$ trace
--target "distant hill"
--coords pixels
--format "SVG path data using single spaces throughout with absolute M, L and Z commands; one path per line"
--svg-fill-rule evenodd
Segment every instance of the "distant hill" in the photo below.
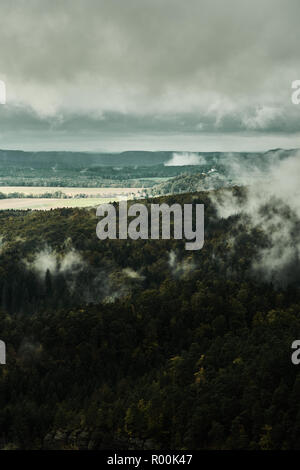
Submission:
M 206 190 L 217 189 L 231 183 L 231 179 L 227 179 L 222 175 L 221 175 L 216 172 L 212 172 L 207 174 L 203 173 L 186 174 L 182 174 L 156 185 L 151 189 L 151 195 L 158 195 L 177 194 L 181 193 L 194 192 Z
M 0 150 L 0 167 L 12 167 L 42 169 L 49 169 L 55 167 L 58 169 L 78 169 L 99 166 L 149 166 L 170 164 L 174 151 L 153 152 L 145 151 L 128 151 L 120 153 L 99 153 L 77 152 L 70 152 L 66 151 L 62 152 L 55 151 L 45 152 L 28 152 L 17 150 Z M 244 152 L 240 153 L 206 152 L 196 152 L 195 154 L 200 156 L 204 167 L 219 164 L 230 157 L 236 157 L 243 160 L 248 160 L 261 162 L 263 160 L 267 162 L 273 158 L 284 158 L 297 150 L 283 150 L 277 149 L 262 153 L 254 153 Z M 184 161 L 184 152 L 182 157 Z M 181 152 L 176 152 L 180 155 Z
M 271 150 L 267 152 L 259 154 L 248 154 L 244 153 L 238 154 L 210 154 L 201 166 L 191 167 L 195 170 L 192 172 L 188 166 L 182 167 L 182 173 L 175 175 L 167 180 L 154 185 L 151 189 L 151 194 L 154 196 L 212 190 L 227 186 L 245 184 L 249 184 L 253 178 L 257 181 L 261 177 L 268 174 L 268 170 L 275 167 L 283 159 L 292 156 L 296 151 Z
M 139 151 L 125 152 L 116 154 L 108 153 L 69 152 L 27 152 L 16 150 L 0 150 L 0 165 L 6 166 L 29 167 L 36 169 L 49 169 L 55 166 L 59 169 L 84 168 L 95 166 L 131 166 L 140 165 L 145 166 L 163 164 L 171 158 L 172 152 L 147 152 Z

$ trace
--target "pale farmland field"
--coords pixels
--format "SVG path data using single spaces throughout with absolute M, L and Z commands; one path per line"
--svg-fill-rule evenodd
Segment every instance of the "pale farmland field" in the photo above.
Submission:
M 34 210 L 49 210 L 58 208 L 87 207 L 95 207 L 101 204 L 116 201 L 116 198 L 80 198 L 78 199 L 74 198 L 66 199 L 44 198 L 10 198 L 8 199 L 0 199 L 0 210 L 6 210 L 10 209 L 19 210 L 25 210 L 29 209 Z
M 129 188 L 131 187 L 119 188 L 110 187 L 104 188 L 65 187 L 45 187 L 23 186 L 0 186 L 0 193 L 8 194 L 15 193 L 22 193 L 27 196 L 34 195 L 38 196 L 45 193 L 50 193 L 61 192 L 65 194 L 69 197 L 74 197 L 77 195 L 84 194 L 89 197 L 104 197 L 131 196 L 135 195 L 143 189 L 139 188 Z
M 35 210 L 48 210 L 57 208 L 72 207 L 94 207 L 101 204 L 126 199 L 131 199 L 138 194 L 141 188 L 79 188 L 57 187 L 7 187 L 1 186 L 0 193 L 4 194 L 21 193 L 29 197 L 0 199 L 0 210 L 9 210 L 7 209 L 22 210 L 30 209 Z M 53 197 L 47 198 L 37 197 L 46 193 L 54 193 L 58 191 L 64 193 L 69 198 L 57 198 Z M 80 195 L 85 195 L 85 197 L 77 197 Z

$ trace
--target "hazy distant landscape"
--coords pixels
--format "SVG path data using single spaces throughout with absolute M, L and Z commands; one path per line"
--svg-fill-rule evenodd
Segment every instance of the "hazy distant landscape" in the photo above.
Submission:
M 52 209 L 62 207 L 92 207 L 104 202 L 115 201 L 122 197 L 127 199 L 215 189 L 237 184 L 245 184 L 255 177 L 264 177 L 268 170 L 281 161 L 295 154 L 296 150 L 282 150 L 278 149 L 263 153 L 193 152 L 143 152 L 135 151 L 118 154 L 98 154 L 67 152 L 25 152 L 0 150 L 0 209 Z

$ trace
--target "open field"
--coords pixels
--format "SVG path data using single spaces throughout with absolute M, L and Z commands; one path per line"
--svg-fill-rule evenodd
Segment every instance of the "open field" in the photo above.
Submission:
M 35 210 L 49 210 L 58 208 L 85 207 L 90 207 L 97 206 L 104 203 L 108 203 L 117 200 L 116 198 L 74 198 L 66 199 L 44 198 L 10 198 L 8 199 L 0 199 L 0 210 L 6 210 L 10 209 L 19 210 L 24 210 L 28 209 Z
M 12 197 L 5 199 L 0 199 L 0 210 L 12 209 L 19 210 L 33 209 L 36 210 L 47 210 L 66 207 L 87 207 L 96 206 L 103 203 L 112 202 L 123 198 L 127 198 L 131 199 L 139 194 L 138 193 L 142 188 L 86 188 L 82 187 L 78 188 L 66 187 L 46 187 L 6 186 L 0 186 L 0 193 L 7 195 L 15 193 L 23 194 L 25 197 L 16 198 Z M 56 192 L 64 193 L 68 198 L 59 198 L 55 197 Z M 54 195 L 54 197 L 45 198 L 41 196 L 47 193 Z
M 128 187 L 122 188 L 114 188 L 110 187 L 104 188 L 95 188 L 73 187 L 49 187 L 43 186 L 39 187 L 29 186 L 0 186 L 0 193 L 7 194 L 18 193 L 22 193 L 27 196 L 38 196 L 46 193 L 50 193 L 61 192 L 65 194 L 69 197 L 75 197 L 83 194 L 89 197 L 113 197 L 124 196 L 131 197 L 137 194 L 142 188 L 132 188 Z

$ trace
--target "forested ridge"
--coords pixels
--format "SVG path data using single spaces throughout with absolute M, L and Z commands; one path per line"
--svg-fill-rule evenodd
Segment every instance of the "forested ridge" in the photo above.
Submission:
M 291 343 L 300 336 L 300 292 L 298 280 L 282 284 L 264 280 L 253 269 L 253 263 L 270 241 L 263 231 L 249 225 L 246 218 L 238 215 L 220 219 L 208 192 L 159 197 L 160 202 L 205 203 L 205 243 L 202 251 L 186 252 L 183 240 L 98 240 L 95 232 L 97 220 L 94 209 L 60 209 L 47 212 L 0 211 L 0 290 L 1 296 L 0 337 L 7 344 L 7 365 L 0 367 L 0 439 L 2 448 L 38 449 L 42 448 L 91 449 L 149 448 L 160 449 L 300 449 L 300 418 L 298 400 L 300 389 L 299 368 L 291 363 Z M 232 188 L 234 196 L 241 200 L 244 196 L 242 188 Z

